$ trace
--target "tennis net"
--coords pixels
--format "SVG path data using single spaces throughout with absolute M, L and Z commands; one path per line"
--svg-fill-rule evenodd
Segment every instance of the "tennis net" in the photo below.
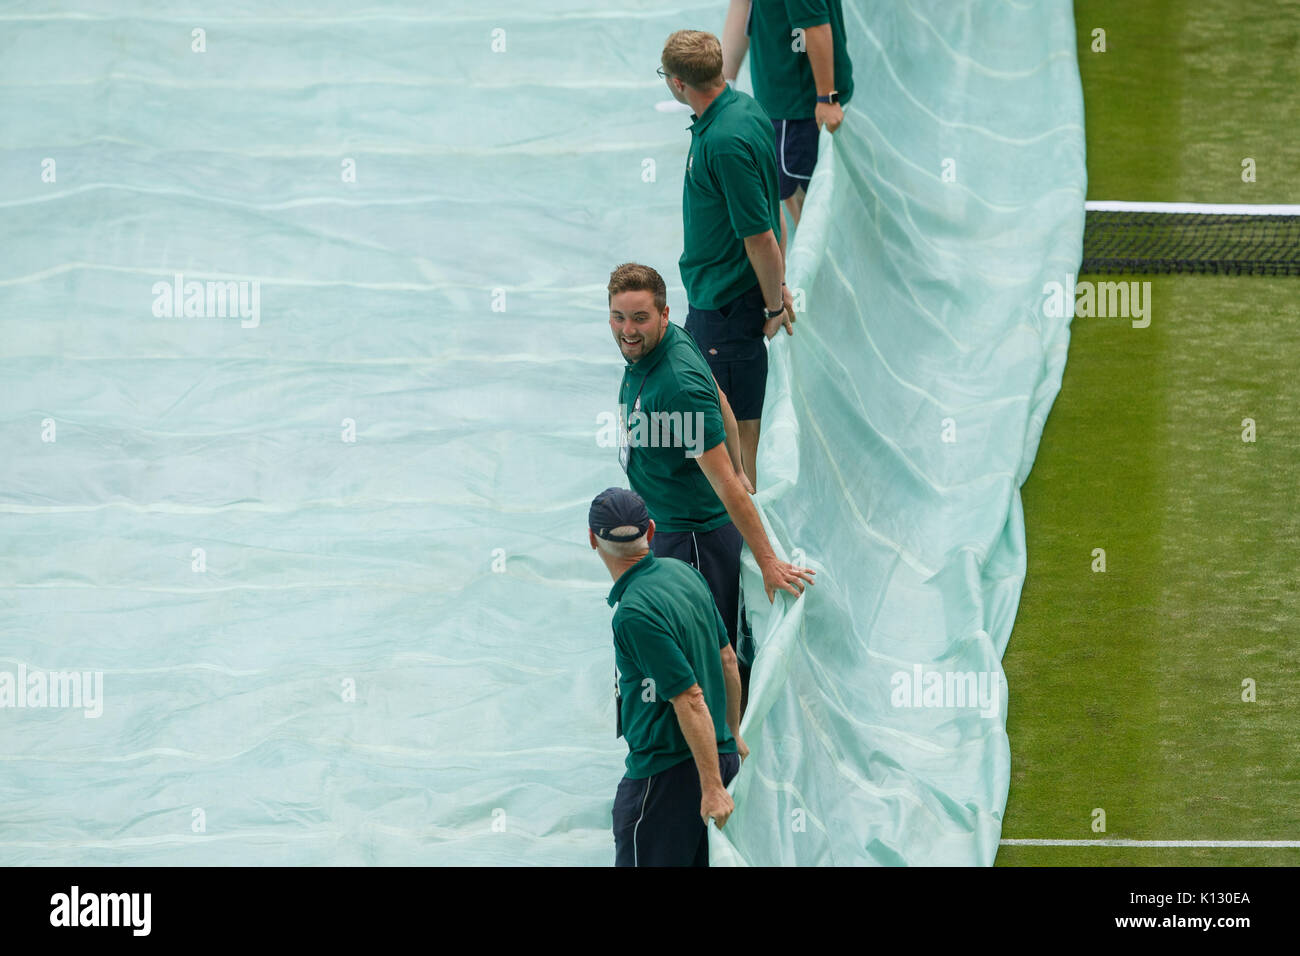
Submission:
M 1300 206 L 1212 205 L 1180 203 L 1087 202 L 1081 273 L 1194 273 L 1272 275 L 1300 275 Z

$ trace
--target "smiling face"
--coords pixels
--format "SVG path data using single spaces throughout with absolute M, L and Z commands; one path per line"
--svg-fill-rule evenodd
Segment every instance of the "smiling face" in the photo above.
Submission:
M 660 312 L 655 306 L 653 293 L 648 290 L 632 290 L 614 294 L 610 298 L 610 325 L 614 338 L 626 360 L 635 363 L 650 353 L 660 343 L 667 328 L 669 311 L 667 306 Z

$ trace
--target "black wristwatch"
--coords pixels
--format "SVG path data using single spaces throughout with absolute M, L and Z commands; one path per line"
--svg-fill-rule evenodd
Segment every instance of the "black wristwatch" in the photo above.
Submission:
M 820 95 L 816 97 L 818 103 L 834 104 L 838 105 L 840 101 L 838 91 L 832 91 L 828 95 L 822 96 Z
M 770 320 L 779 316 L 785 312 L 785 308 L 783 305 L 780 309 L 772 310 L 764 309 L 765 320 Z

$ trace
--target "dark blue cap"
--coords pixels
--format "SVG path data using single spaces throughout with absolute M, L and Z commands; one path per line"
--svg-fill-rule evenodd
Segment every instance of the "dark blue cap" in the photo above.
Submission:
M 597 536 L 611 541 L 622 542 L 635 540 L 647 532 L 650 519 L 644 502 L 640 496 L 628 489 L 611 487 L 597 495 L 590 506 L 588 522 L 590 530 Z M 634 535 L 613 535 L 610 530 L 631 525 L 638 529 Z

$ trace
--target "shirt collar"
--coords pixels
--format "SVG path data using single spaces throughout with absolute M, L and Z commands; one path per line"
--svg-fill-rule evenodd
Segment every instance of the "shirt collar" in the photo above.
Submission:
M 710 104 L 701 116 L 692 115 L 693 123 L 688 129 L 697 135 L 701 134 L 704 130 L 717 116 L 721 109 L 738 96 L 736 92 L 728 83 L 724 89 Z
M 645 556 L 624 572 L 614 584 L 607 598 L 607 602 L 611 607 L 620 601 L 632 578 L 652 567 L 655 561 L 654 551 L 649 551 Z

